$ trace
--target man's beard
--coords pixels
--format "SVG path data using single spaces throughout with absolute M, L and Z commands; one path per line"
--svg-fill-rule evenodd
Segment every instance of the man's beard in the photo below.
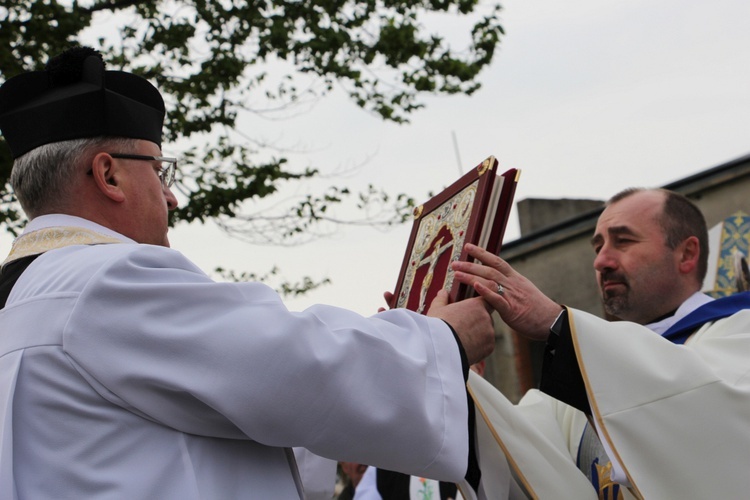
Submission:
M 622 313 L 630 310 L 629 296 L 630 288 L 626 277 L 615 273 L 609 273 L 600 275 L 600 287 L 604 308 L 607 313 L 616 317 L 621 317 Z M 624 290 L 619 290 L 605 291 L 603 288 L 603 283 L 608 281 L 614 281 L 624 285 Z
M 604 308 L 607 313 L 618 318 L 621 318 L 623 313 L 629 310 L 629 303 L 627 295 L 621 294 L 604 298 Z

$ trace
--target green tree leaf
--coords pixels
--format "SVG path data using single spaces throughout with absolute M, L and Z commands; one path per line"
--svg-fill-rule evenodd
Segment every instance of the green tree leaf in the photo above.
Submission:
M 393 225 L 408 219 L 415 200 L 404 194 L 391 196 L 371 185 L 365 193 L 355 193 L 343 186 L 333 185 L 321 192 L 287 200 L 280 210 L 255 209 L 257 202 L 278 196 L 284 187 L 319 178 L 328 165 L 298 167 L 271 147 L 241 133 L 236 122 L 242 114 L 287 111 L 298 105 L 320 99 L 339 86 L 364 111 L 396 123 L 407 123 L 410 114 L 424 106 L 422 97 L 429 94 L 471 94 L 479 88 L 478 74 L 490 64 L 503 33 L 499 20 L 500 5 L 470 0 L 283 0 L 249 1 L 235 0 L 137 1 L 95 0 L 65 1 L 7 0 L 0 9 L 0 82 L 25 71 L 42 69 L 48 58 L 75 44 L 85 44 L 101 50 L 109 69 L 124 69 L 151 79 L 163 93 L 167 107 L 165 142 L 185 145 L 176 188 L 187 202 L 173 213 L 172 222 L 214 222 L 230 234 L 256 244 L 295 244 L 326 235 L 338 224 Z M 22 223 L 20 209 L 13 201 L 8 181 L 12 161 L 6 147 L 0 144 L 0 222 L 10 233 L 17 233 Z M 466 47 L 453 48 L 443 35 L 427 28 L 429 16 L 465 17 L 473 22 Z M 352 202 L 358 210 L 346 210 L 347 217 L 336 216 L 336 207 Z M 312 281 L 304 281 L 296 290 L 314 286 Z

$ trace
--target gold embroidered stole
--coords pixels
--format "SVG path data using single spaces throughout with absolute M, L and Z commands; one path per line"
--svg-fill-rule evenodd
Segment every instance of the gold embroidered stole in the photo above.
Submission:
M 2 264 L 4 266 L 10 262 L 32 255 L 40 254 L 50 250 L 76 245 L 88 245 L 122 243 L 123 240 L 84 228 L 68 226 L 59 226 L 46 228 L 26 233 L 19 237 L 13 242 L 11 250 L 8 256 Z

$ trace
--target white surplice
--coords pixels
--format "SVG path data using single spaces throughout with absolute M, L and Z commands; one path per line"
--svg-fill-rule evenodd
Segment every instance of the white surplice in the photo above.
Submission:
M 331 306 L 314 306 L 302 312 L 289 312 L 273 289 L 258 283 L 216 283 L 176 250 L 136 243 L 85 220 L 64 216 L 47 216 L 34 219 L 18 242 L 20 246 L 56 247 L 44 234 L 52 226 L 74 226 L 99 235 L 105 244 L 77 245 L 82 235 L 62 229 L 64 248 L 50 249 L 35 260 L 18 279 L 0 316 L 0 498 L 195 499 L 292 499 L 304 496 L 290 447 L 298 446 L 333 459 L 359 462 L 450 481 L 459 481 L 465 472 L 468 447 L 466 392 L 457 342 L 445 322 L 399 309 L 366 317 Z
M 745 470 L 750 459 L 750 311 L 742 310 L 729 317 L 704 325 L 683 345 L 676 345 L 642 326 L 627 322 L 608 322 L 587 313 L 568 309 L 572 336 L 594 418 L 603 440 L 626 474 L 631 489 L 620 488 L 624 498 L 671 499 L 746 498 L 750 489 L 750 477 Z M 586 419 L 582 413 L 536 390 L 530 391 L 518 405 L 513 405 L 483 379 L 471 376 L 469 384 L 479 409 L 478 416 L 482 486 L 480 497 L 495 499 L 512 498 L 598 498 L 598 494 L 574 463 Z

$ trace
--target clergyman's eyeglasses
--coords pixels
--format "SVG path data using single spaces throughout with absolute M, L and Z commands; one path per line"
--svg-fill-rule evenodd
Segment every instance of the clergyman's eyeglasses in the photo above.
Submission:
M 108 153 L 111 157 L 121 159 L 126 159 L 148 161 L 157 161 L 167 165 L 159 168 L 158 175 L 160 179 L 162 186 L 168 188 L 172 186 L 175 180 L 175 177 L 177 165 L 177 158 L 171 157 L 166 157 L 146 155 L 115 153 Z

